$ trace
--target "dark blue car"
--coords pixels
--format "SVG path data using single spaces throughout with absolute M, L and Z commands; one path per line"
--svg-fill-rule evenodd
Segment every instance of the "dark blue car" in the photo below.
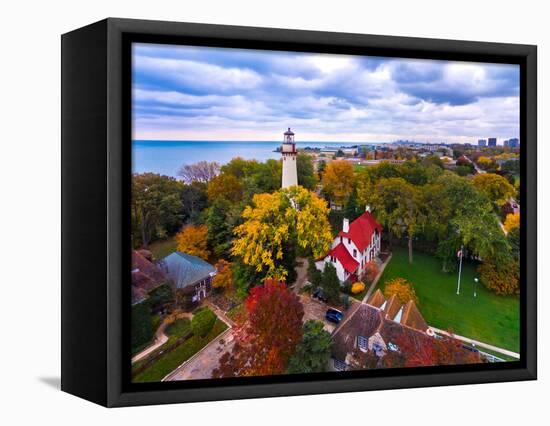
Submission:
M 343 320 L 344 314 L 336 309 L 331 308 L 326 311 L 325 318 L 329 321 L 337 324 Z

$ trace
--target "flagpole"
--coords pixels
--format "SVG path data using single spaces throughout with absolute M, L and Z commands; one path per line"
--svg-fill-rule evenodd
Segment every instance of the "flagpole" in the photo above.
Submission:
M 457 288 L 457 293 L 455 294 L 459 295 L 460 294 L 460 290 L 461 272 L 462 265 L 463 251 L 463 245 L 461 245 L 460 254 L 459 270 Z

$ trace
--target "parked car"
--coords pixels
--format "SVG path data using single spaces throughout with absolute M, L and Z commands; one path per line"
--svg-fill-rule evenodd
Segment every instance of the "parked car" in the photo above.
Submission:
M 340 311 L 333 308 L 329 308 L 326 312 L 325 316 L 326 320 L 337 324 L 342 321 L 343 317 L 344 319 L 344 314 Z
M 317 299 L 325 303 L 328 303 L 328 300 L 324 294 L 323 290 L 320 288 L 318 288 L 313 292 L 312 297 Z

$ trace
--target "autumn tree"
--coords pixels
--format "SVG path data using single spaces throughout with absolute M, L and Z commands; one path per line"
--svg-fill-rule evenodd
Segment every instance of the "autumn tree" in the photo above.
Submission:
M 232 351 L 225 354 L 221 357 L 219 366 L 213 371 L 213 377 L 272 375 L 284 373 L 288 367 L 290 358 L 295 352 L 302 338 L 302 319 L 304 314 L 303 307 L 298 297 L 281 282 L 268 279 L 263 285 L 253 288 L 245 302 L 246 314 L 246 321 L 239 322 L 234 328 L 234 345 Z
M 331 335 L 324 328 L 323 322 L 315 320 L 309 320 L 304 323 L 302 339 L 298 345 L 295 352 L 290 359 L 287 372 L 291 374 L 300 373 L 313 373 L 326 371 L 330 359 L 332 342 Z
M 208 198 L 210 203 L 220 199 L 224 199 L 231 203 L 238 203 L 242 198 L 242 188 L 241 184 L 237 178 L 230 174 L 221 174 L 214 177 L 209 181 L 207 190 Z
M 409 262 L 412 263 L 413 259 L 413 238 L 421 224 L 423 219 L 423 213 L 421 209 L 421 193 L 419 189 L 402 178 L 382 178 L 374 188 L 374 192 L 371 199 L 373 208 L 376 213 L 377 220 L 398 237 L 406 236 L 408 240 Z
M 324 271 L 322 275 L 321 286 L 324 294 L 327 299 L 332 303 L 337 303 L 340 299 L 340 284 L 335 267 L 330 263 L 325 263 Z
M 300 186 L 295 186 L 282 189 L 272 194 L 257 194 L 253 197 L 252 204 L 246 207 L 242 214 L 244 222 L 233 230 L 236 238 L 233 242 L 231 253 L 235 256 L 240 257 L 245 264 L 255 267 L 258 272 L 264 272 L 266 276 L 284 279 L 290 272 L 283 267 L 284 252 L 294 246 L 312 253 L 315 258 L 319 257 L 327 252 L 332 241 L 332 236 L 327 217 L 329 211 L 324 200 L 319 198 L 313 193 Z
M 512 260 L 502 263 L 498 263 L 490 259 L 487 259 L 477 268 L 480 275 L 480 281 L 489 289 L 498 294 L 519 294 L 519 264 L 517 260 Z
M 505 204 L 509 198 L 513 197 L 515 193 L 514 187 L 503 177 L 499 175 L 491 173 L 482 173 L 474 176 L 473 181 L 474 186 L 482 193 L 486 195 L 489 199 L 499 207 Z
M 212 281 L 212 287 L 221 290 L 228 292 L 233 291 L 233 277 L 232 264 L 224 259 L 220 259 L 215 265 L 217 272 Z
M 369 284 L 373 282 L 379 272 L 379 268 L 377 264 L 374 260 L 372 260 L 367 263 L 364 268 L 364 272 L 363 274 L 364 278 Z
M 208 183 L 211 179 L 218 175 L 220 171 L 220 167 L 219 163 L 215 162 L 200 161 L 193 164 L 188 164 L 184 165 L 179 169 L 178 174 L 187 184 L 197 181 L 198 182 Z
M 514 213 L 512 214 L 508 214 L 504 223 L 504 227 L 507 233 L 509 233 L 513 230 L 520 227 L 520 214 L 518 213 Z
M 322 180 L 323 190 L 333 202 L 343 206 L 347 198 L 352 191 L 354 178 L 353 168 L 350 162 L 343 160 L 335 160 L 328 164 L 323 174 Z
M 403 278 L 398 277 L 385 282 L 384 287 L 384 296 L 388 299 L 395 294 L 399 301 L 404 304 L 412 300 L 416 303 L 418 303 L 418 299 L 414 290 L 412 284 Z
M 132 175 L 131 213 L 133 230 L 132 235 L 135 247 L 140 243 L 146 248 L 153 238 L 161 237 L 171 232 L 175 232 L 181 224 L 183 219 L 180 195 L 183 187 L 182 183 L 171 177 L 150 173 Z
M 187 225 L 180 230 L 176 236 L 177 246 L 177 250 L 184 253 L 206 259 L 211 255 L 207 247 L 207 239 L 208 229 L 206 225 Z

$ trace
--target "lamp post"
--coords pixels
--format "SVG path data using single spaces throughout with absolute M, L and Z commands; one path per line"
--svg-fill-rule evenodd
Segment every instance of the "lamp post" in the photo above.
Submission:
M 474 297 L 477 297 L 477 291 L 476 293 L 477 287 L 478 279 L 476 276 L 474 279 Z
M 457 290 L 456 294 L 458 295 L 460 294 L 460 290 L 461 272 L 462 267 L 463 249 L 463 245 L 461 245 L 461 248 L 459 252 L 458 251 L 458 255 L 460 259 L 459 266 L 458 281 L 457 286 Z

